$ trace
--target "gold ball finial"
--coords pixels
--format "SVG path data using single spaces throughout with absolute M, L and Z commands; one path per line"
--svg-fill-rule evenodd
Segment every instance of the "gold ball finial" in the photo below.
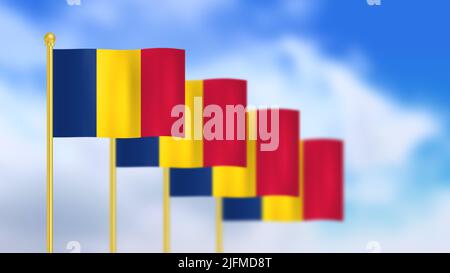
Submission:
M 45 43 L 47 46 L 51 46 L 53 47 L 54 45 L 56 40 L 56 36 L 52 32 L 48 32 L 47 34 L 46 32 L 44 39 Z

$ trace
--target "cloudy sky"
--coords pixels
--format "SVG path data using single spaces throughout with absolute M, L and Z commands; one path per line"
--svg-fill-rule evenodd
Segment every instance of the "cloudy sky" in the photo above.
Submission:
M 261 223 L 227 223 L 224 227 L 225 252 L 354 252 L 383 251 L 387 252 L 450 251 L 450 173 L 447 166 L 450 161 L 448 106 L 449 97 L 450 41 L 445 30 L 450 20 L 446 12 L 450 7 L 445 1 L 381 1 L 381 6 L 369 6 L 365 0 L 346 1 L 304 0 L 266 1 L 209 0 L 123 1 L 80 0 L 80 5 L 69 5 L 66 0 L 45 1 L 5 0 L 0 5 L 0 184 L 0 251 L 45 252 L 45 50 L 43 35 L 52 30 L 57 36 L 56 48 L 116 48 L 177 47 L 187 49 L 187 78 L 240 77 L 249 81 L 249 103 L 256 106 L 275 105 L 300 109 L 302 113 L 301 137 L 338 137 L 344 139 L 346 146 L 345 222 L 341 223 L 322 222 L 287 224 Z M 82 252 L 108 252 L 108 139 L 55 139 L 55 251 L 68 252 L 72 241 L 79 242 Z M 158 168 L 118 170 L 118 251 L 160 252 L 162 243 L 162 173 Z M 172 251 L 214 252 L 214 201 L 207 198 L 172 198 Z

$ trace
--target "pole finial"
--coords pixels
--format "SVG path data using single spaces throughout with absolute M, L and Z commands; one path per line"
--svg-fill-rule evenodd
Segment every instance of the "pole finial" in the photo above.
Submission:
M 53 47 L 55 43 L 56 39 L 56 37 L 54 33 L 50 32 L 49 32 L 45 34 L 44 39 L 46 45 L 49 46 Z

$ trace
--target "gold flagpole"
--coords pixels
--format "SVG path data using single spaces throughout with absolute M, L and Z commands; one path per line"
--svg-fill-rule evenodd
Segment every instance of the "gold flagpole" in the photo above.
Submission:
M 214 199 L 216 199 L 216 253 L 223 253 L 223 214 L 223 209 L 222 198 L 218 197 Z
M 163 202 L 163 252 L 165 253 L 169 253 L 170 251 L 170 178 L 169 169 L 167 168 L 163 168 Z
M 44 40 L 46 45 L 47 59 L 47 91 L 46 89 L 47 97 L 46 103 L 47 105 L 47 135 L 46 139 L 47 145 L 47 167 L 46 190 L 47 194 L 46 199 L 46 209 L 47 213 L 46 218 L 46 233 L 47 253 L 53 253 L 53 49 L 56 39 L 55 35 L 50 32 L 45 35 Z
M 117 196 L 116 173 L 116 139 L 111 137 L 110 142 L 110 253 L 116 253 L 117 248 L 116 237 L 116 228 L 117 222 L 116 218 L 117 212 L 116 213 L 117 207 Z

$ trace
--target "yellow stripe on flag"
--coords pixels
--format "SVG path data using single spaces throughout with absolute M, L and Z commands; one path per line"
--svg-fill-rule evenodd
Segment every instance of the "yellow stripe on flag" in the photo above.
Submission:
M 302 200 L 300 197 L 284 196 L 264 196 L 262 199 L 263 221 L 298 221 L 302 220 Z
M 213 167 L 213 196 L 220 197 L 252 197 L 256 196 L 256 117 L 256 111 L 248 111 L 247 116 L 247 167 L 235 167 L 225 166 Z
M 280 222 L 303 221 L 303 201 L 304 197 L 303 184 L 303 141 L 300 141 L 299 149 L 300 157 L 300 177 L 300 197 L 284 196 L 266 196 L 262 197 L 262 213 L 263 221 L 282 221 Z
M 202 116 L 203 110 L 203 80 L 188 80 L 185 85 L 185 103 L 187 107 L 185 110 L 185 135 L 186 139 L 174 137 L 159 137 L 159 144 L 160 149 L 159 154 L 159 163 L 161 167 L 188 168 L 192 168 L 203 167 L 203 144 L 202 140 L 203 130 L 203 120 Z
M 103 50 L 99 49 L 97 52 L 97 137 L 125 138 L 133 138 L 141 136 L 141 71 L 140 50 Z

